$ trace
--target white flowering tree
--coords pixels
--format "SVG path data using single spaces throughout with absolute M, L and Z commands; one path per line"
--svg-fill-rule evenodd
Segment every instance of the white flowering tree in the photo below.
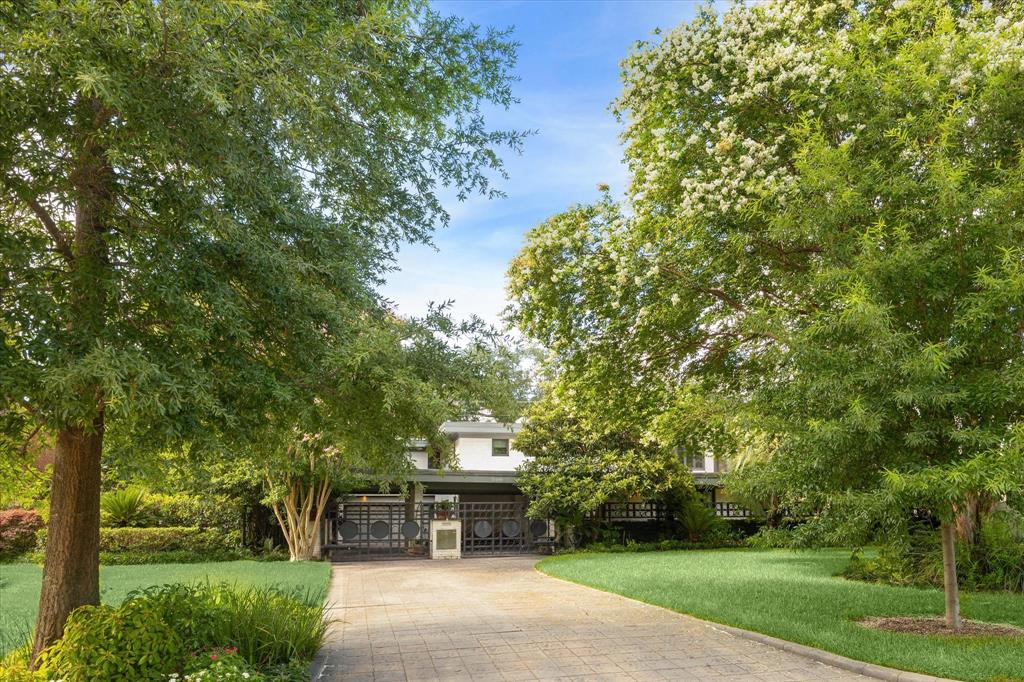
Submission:
M 775 1 L 734 7 L 720 16 L 705 7 L 694 20 L 640 46 L 624 61 L 624 90 L 616 105 L 625 125 L 626 156 L 634 177 L 626 210 L 608 200 L 554 217 L 535 229 L 509 271 L 515 319 L 525 332 L 548 346 L 561 389 L 589 419 L 634 423 L 665 443 L 691 437 L 788 474 L 788 497 L 824 509 L 845 490 L 873 496 L 872 510 L 927 510 L 941 522 L 947 585 L 947 624 L 959 628 L 953 521 L 981 499 L 994 499 L 1024 485 L 1019 443 L 1024 394 L 1024 223 L 1020 209 L 1024 186 L 1020 141 L 1024 130 L 1024 6 L 1017 3 Z

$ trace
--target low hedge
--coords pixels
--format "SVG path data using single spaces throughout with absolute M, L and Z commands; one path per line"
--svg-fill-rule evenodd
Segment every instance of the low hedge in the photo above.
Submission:
M 100 563 L 115 564 L 169 563 L 182 563 L 229 560 L 248 557 L 249 553 L 241 547 L 241 537 L 238 531 L 225 531 L 213 528 L 179 527 L 135 528 L 100 528 Z M 37 550 L 41 553 L 45 551 L 46 539 L 46 528 L 37 532 Z
M 180 494 L 170 495 L 154 493 L 149 493 L 146 499 L 152 526 L 169 527 L 187 527 L 213 528 L 229 531 L 239 529 L 243 515 L 243 505 L 239 499 L 216 495 L 205 497 Z

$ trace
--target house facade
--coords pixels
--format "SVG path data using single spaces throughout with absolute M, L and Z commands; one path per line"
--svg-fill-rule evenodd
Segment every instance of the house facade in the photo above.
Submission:
M 489 501 L 525 499 L 516 484 L 517 468 L 528 460 L 528 456 L 515 448 L 515 437 L 523 425 L 481 421 L 451 421 L 443 424 L 440 431 L 452 440 L 457 468 L 441 470 L 430 455 L 426 441 L 415 441 L 410 444 L 409 457 L 415 468 L 412 480 L 420 484 L 422 495 L 418 500 L 429 502 L 440 500 Z M 710 455 L 684 456 L 684 462 L 694 475 L 697 487 L 711 504 L 725 501 L 720 491 L 721 478 L 726 469 L 725 463 Z M 367 500 L 401 500 L 397 495 L 368 494 L 364 496 Z M 726 508 L 718 506 L 719 515 L 730 516 Z
M 521 425 L 484 421 L 454 421 L 445 423 L 440 430 L 452 441 L 456 467 L 441 468 L 424 440 L 410 443 L 409 456 L 414 468 L 409 495 L 371 491 L 348 496 L 329 512 L 322 534 L 322 545 L 335 559 L 414 554 L 419 550 L 437 510 L 451 506 L 455 516 L 462 521 L 462 550 L 464 554 L 504 554 L 535 551 L 538 543 L 554 541 L 555 531 L 553 523 L 527 518 L 528 500 L 517 485 L 517 468 L 529 459 L 514 446 Z M 731 519 L 747 518 L 748 511 L 721 496 L 720 483 L 723 466 L 711 456 L 698 456 L 685 459 L 706 502 L 719 516 Z M 637 499 L 605 504 L 593 516 L 617 525 L 653 526 L 666 519 L 667 511 L 659 504 Z

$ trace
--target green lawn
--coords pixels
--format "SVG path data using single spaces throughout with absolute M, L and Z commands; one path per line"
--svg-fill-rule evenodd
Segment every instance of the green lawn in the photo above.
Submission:
M 330 574 L 330 564 L 323 562 L 275 562 L 234 561 L 228 562 L 184 564 L 119 565 L 102 566 L 100 572 L 101 602 L 111 604 L 118 604 L 133 590 L 155 585 L 208 580 L 212 582 L 225 582 L 245 585 L 260 584 L 274 584 L 286 590 L 325 593 Z M 0 564 L 0 655 L 23 643 L 29 636 L 37 611 L 41 579 L 41 566 L 27 563 Z
M 835 577 L 850 555 L 844 551 L 788 551 L 718 550 L 655 553 L 569 555 L 542 560 L 537 568 L 547 574 L 703 618 L 820 648 L 845 656 L 901 669 L 966 680 L 1024 680 L 1024 639 L 981 637 L 938 637 L 890 633 L 867 629 L 852 621 L 860 616 L 938 614 L 944 612 L 941 590 L 894 587 L 857 582 Z M 964 615 L 971 619 L 1024 626 L 1024 595 L 1007 593 L 973 593 L 961 595 Z

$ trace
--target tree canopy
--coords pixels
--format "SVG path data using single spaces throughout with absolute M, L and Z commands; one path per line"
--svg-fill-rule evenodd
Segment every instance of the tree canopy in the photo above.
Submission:
M 781 0 L 734 7 L 720 16 L 705 6 L 694 20 L 636 48 L 623 64 L 624 88 L 617 104 L 633 180 L 625 208 L 607 199 L 595 206 L 577 207 L 536 227 L 509 271 L 517 323 L 551 349 L 559 381 L 589 419 L 624 421 L 667 443 L 680 436 L 700 437 L 711 448 L 779 469 L 792 499 L 820 506 L 843 490 L 880 491 L 891 500 L 948 518 L 972 494 L 999 496 L 1024 484 L 1019 445 L 1024 393 L 1024 223 L 1020 210 L 1024 179 L 1020 141 L 1024 135 L 1024 9 L 1017 3 L 950 3 L 938 0 L 853 3 Z
M 563 401 L 554 390 L 553 384 L 530 405 L 525 416 L 525 426 L 516 438 L 516 447 L 530 457 L 519 469 L 517 485 L 530 500 L 530 514 L 540 518 L 554 518 L 563 524 L 577 526 L 591 513 L 607 502 L 624 501 L 636 498 L 646 500 L 684 497 L 693 492 L 693 477 L 685 468 L 676 448 L 668 447 L 656 441 L 643 439 L 637 430 L 595 432 L 589 429 L 587 422 L 573 414 L 571 401 Z
M 60 634 L 65 616 L 74 606 L 97 601 L 98 494 L 103 433 L 108 429 L 129 433 L 139 448 L 201 444 L 258 432 L 268 414 L 306 403 L 311 380 L 358 339 L 369 318 L 383 314 L 376 289 L 400 240 L 422 241 L 447 220 L 437 189 L 490 194 L 501 148 L 518 145 L 520 133 L 490 130 L 482 116 L 482 105 L 508 106 L 515 47 L 507 35 L 438 15 L 423 2 L 350 0 L 246 2 L 32 2 L 0 2 L 0 187 L 0 335 L 0 378 L 4 402 L 4 448 L 15 449 L 41 423 L 57 437 L 52 511 L 36 650 Z

